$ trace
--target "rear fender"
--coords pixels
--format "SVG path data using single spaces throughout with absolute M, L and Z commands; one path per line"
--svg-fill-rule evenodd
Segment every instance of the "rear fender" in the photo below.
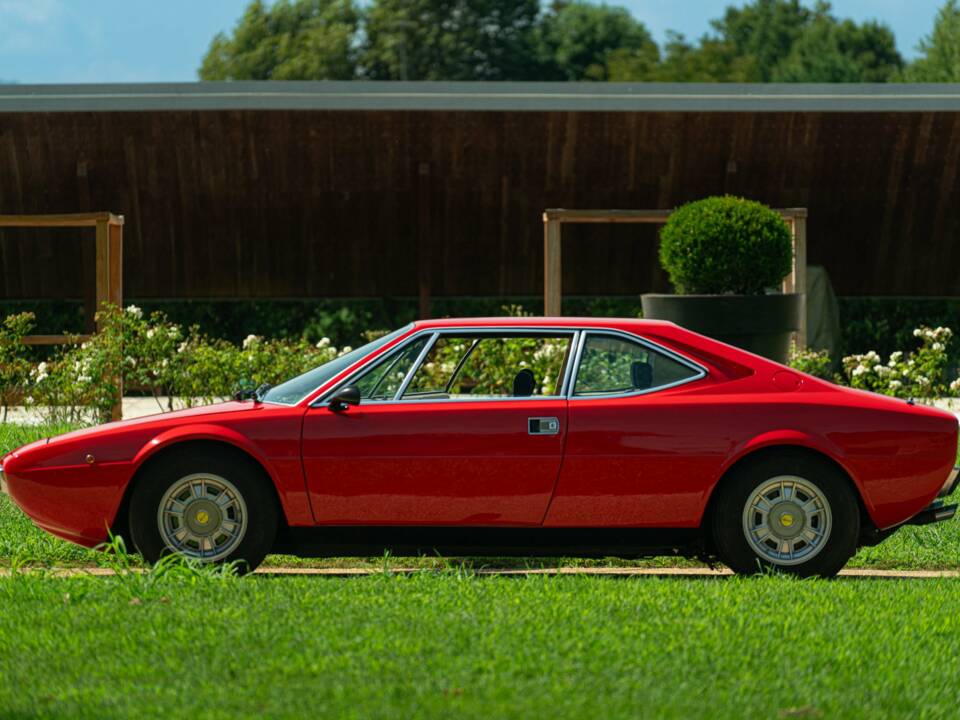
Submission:
M 823 455 L 842 469 L 852 481 L 869 515 L 873 519 L 875 510 L 868 498 L 861 483 L 848 465 L 845 454 L 841 448 L 825 437 L 793 429 L 778 429 L 767 431 L 745 441 L 735 448 L 722 465 L 718 476 L 712 486 L 703 508 L 708 506 L 709 501 L 719 482 L 733 466 L 748 456 L 764 448 L 779 446 L 790 446 L 803 448 Z

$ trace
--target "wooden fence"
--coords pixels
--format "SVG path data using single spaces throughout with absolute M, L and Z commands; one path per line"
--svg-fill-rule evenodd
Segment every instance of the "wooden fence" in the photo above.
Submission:
M 137 298 L 275 298 L 371 296 L 538 295 L 543 287 L 542 211 L 546 207 L 668 208 L 712 194 L 729 193 L 755 198 L 774 207 L 808 207 L 808 262 L 825 265 L 839 295 L 960 295 L 960 202 L 960 113 L 857 113 L 266 111 L 226 111 L 25 113 L 0 115 L 0 211 L 7 213 L 84 212 L 108 206 L 125 215 L 125 294 Z M 668 289 L 656 262 L 656 228 L 588 226 L 570 228 L 572 240 L 564 258 L 563 290 L 569 294 L 631 294 Z M 0 298 L 82 298 L 87 270 L 80 244 L 61 242 L 62 229 L 35 230 L 0 230 Z

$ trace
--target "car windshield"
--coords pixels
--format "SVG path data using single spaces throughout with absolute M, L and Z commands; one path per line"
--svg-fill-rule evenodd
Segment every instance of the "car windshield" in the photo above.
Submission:
M 269 389 L 261 397 L 262 402 L 290 405 L 296 404 L 322 385 L 356 362 L 411 330 L 414 325 L 410 324 L 402 328 L 381 337 L 369 343 L 298 376 Z

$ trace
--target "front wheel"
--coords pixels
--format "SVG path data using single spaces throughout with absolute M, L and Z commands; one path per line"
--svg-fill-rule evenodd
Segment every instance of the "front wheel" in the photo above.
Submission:
M 750 574 L 774 569 L 805 577 L 814 576 L 830 577 L 837 574 L 856 550 L 860 522 L 858 502 L 848 480 L 837 468 L 826 462 L 806 455 L 786 452 L 776 456 L 769 456 L 735 469 L 719 489 L 711 520 L 713 537 L 720 559 L 738 574 Z
M 226 452 L 205 449 L 198 451 L 184 449 L 161 458 L 146 468 L 133 491 L 130 504 L 130 531 L 134 546 L 152 564 L 166 554 L 174 554 L 205 563 L 237 563 L 240 571 L 251 571 L 259 565 L 270 550 L 277 531 L 278 515 L 275 501 L 261 474 L 249 463 Z

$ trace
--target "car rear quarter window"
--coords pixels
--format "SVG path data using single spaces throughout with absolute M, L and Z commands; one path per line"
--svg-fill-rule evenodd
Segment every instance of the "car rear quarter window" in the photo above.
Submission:
M 595 396 L 652 391 L 695 379 L 703 375 L 702 370 L 643 344 L 619 336 L 594 333 L 589 333 L 585 339 L 574 387 L 574 396 Z

